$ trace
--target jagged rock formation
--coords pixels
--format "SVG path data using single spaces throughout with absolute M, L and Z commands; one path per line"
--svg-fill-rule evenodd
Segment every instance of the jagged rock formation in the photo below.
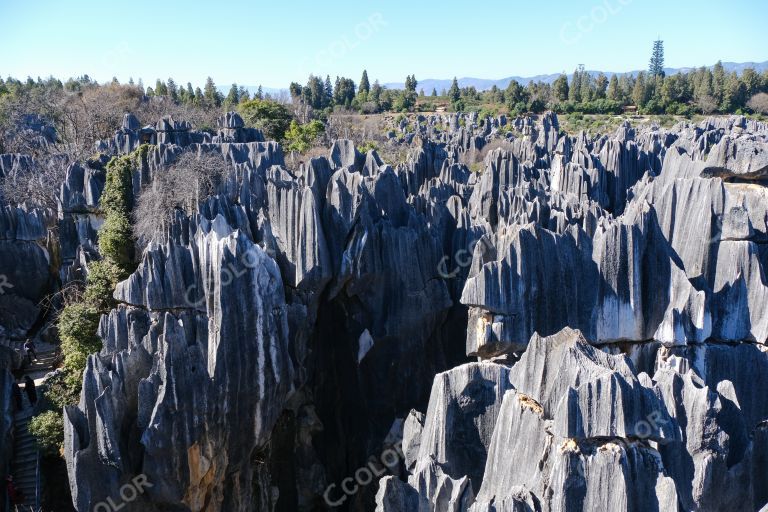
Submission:
M 53 277 L 50 272 L 54 266 L 52 251 L 47 229 L 53 216 L 52 212 L 43 209 L 25 206 L 13 206 L 7 203 L 4 197 L 0 203 L 0 340 L 23 339 L 37 320 L 40 313 L 39 303 L 53 288 Z M 0 155 L 0 179 L 15 173 L 19 168 L 31 168 L 34 162 L 22 155 Z
M 66 410 L 66 454 L 75 504 L 84 511 L 142 474 L 154 485 L 133 505 L 138 510 L 315 510 L 329 507 L 329 494 L 348 510 L 685 510 L 760 509 L 768 500 L 765 481 L 768 432 L 768 279 L 767 126 L 738 117 L 717 118 L 669 129 L 621 127 L 610 135 L 562 134 L 556 116 L 481 119 L 477 114 L 432 115 L 399 122 L 390 133 L 391 142 L 409 148 L 407 160 L 395 165 L 372 151 L 362 154 L 352 141 L 335 140 L 326 157 L 314 158 L 291 170 L 279 148 L 231 112 L 220 119 L 216 135 L 196 131 L 185 121 L 169 118 L 144 126 L 128 113 L 114 138 L 97 145 L 106 156 L 70 165 L 62 188 L 56 273 L 62 283 L 86 272 L 88 261 L 98 257 L 99 200 L 107 157 L 139 148 L 133 183 L 136 196 L 183 153 L 219 152 L 228 166 L 225 182 L 188 217 L 179 214 L 160 238 L 147 245 L 136 270 L 114 293 L 119 305 L 100 321 L 103 350 L 88 360 L 80 405 Z M 6 209 L 0 224 L 14 244 L 40 242 L 47 226 L 35 209 Z M 376 487 L 373 477 L 350 493 L 341 485 L 402 436 L 402 459 Z M 461 163 L 485 153 L 481 170 Z M 23 157 L 2 157 L 3 166 L 23 165 Z

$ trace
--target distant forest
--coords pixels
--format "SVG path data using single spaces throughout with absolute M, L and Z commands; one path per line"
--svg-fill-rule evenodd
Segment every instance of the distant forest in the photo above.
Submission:
M 403 89 L 389 89 L 370 79 L 364 70 L 358 83 L 347 77 L 326 78 L 310 75 L 305 85 L 291 82 L 288 91 L 276 96 L 263 93 L 261 87 L 252 94 L 244 87 L 233 83 L 225 95 L 209 76 L 203 87 L 182 86 L 171 78 L 156 81 L 153 86 L 145 86 L 141 81 L 122 84 L 116 79 L 101 85 L 86 75 L 62 81 L 55 78 L 0 79 L 0 152 L 39 152 L 40 145 L 28 138 L 30 130 L 48 139 L 51 145 L 75 158 L 86 158 L 92 150 L 95 141 L 111 137 L 125 112 L 133 112 L 142 120 L 155 120 L 165 115 L 172 115 L 189 121 L 200 130 L 214 131 L 217 118 L 225 111 L 237 110 L 248 124 L 262 129 L 267 137 L 294 145 L 288 149 L 301 151 L 320 133 L 331 114 L 372 114 L 390 112 L 476 111 L 484 115 L 539 113 L 549 110 L 562 114 L 611 114 L 634 113 L 646 115 L 744 114 L 765 117 L 768 113 L 768 71 L 759 73 L 752 69 L 728 73 L 720 62 L 710 68 L 702 67 L 690 72 L 664 75 L 663 42 L 655 41 L 648 71 L 634 74 L 593 76 L 580 65 L 570 78 L 563 74 L 551 83 L 539 81 L 522 84 L 512 80 L 504 90 L 495 86 L 480 92 L 474 87 L 459 87 L 457 80 L 446 90 L 419 91 L 416 75 L 407 75 Z

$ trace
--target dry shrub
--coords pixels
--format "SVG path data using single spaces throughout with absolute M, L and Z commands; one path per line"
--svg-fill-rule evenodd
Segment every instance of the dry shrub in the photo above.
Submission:
M 134 233 L 140 244 L 144 245 L 160 236 L 172 218 L 175 211 L 180 210 L 189 215 L 196 211 L 199 202 L 215 192 L 226 176 L 226 162 L 220 154 L 213 152 L 198 154 L 186 151 L 164 172 L 158 172 L 151 184 L 142 190 L 133 213 L 134 219 Z
M 763 114 L 768 114 L 768 93 L 758 93 L 751 97 L 747 104 L 748 107 L 755 112 Z
M 500 149 L 511 153 L 513 149 L 513 146 L 511 142 L 505 139 L 494 139 L 488 143 L 479 151 L 474 149 L 461 153 L 458 160 L 474 170 L 483 163 L 487 155 L 493 150 Z

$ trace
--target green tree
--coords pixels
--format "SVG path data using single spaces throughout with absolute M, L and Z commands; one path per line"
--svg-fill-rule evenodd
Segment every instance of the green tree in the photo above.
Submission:
M 225 99 L 224 103 L 227 109 L 232 108 L 239 103 L 239 90 L 237 84 L 233 83 Z
M 726 74 L 721 61 L 718 61 L 714 66 L 712 71 L 713 79 L 713 96 L 717 105 L 722 105 L 725 88 Z
M 744 107 L 747 99 L 746 87 L 735 72 L 730 73 L 725 80 L 725 84 L 721 106 L 721 110 L 724 112 L 733 112 Z
M 288 129 L 285 133 L 285 144 L 286 150 L 291 152 L 292 154 L 297 153 L 302 154 L 310 149 L 325 130 L 323 123 L 317 120 L 313 120 L 308 123 L 302 125 L 292 120 Z
M 209 76 L 206 80 L 203 93 L 204 94 L 205 102 L 208 107 L 217 107 L 221 106 L 222 100 L 221 95 L 218 91 L 212 78 Z
M 301 99 L 303 87 L 298 83 L 296 82 L 291 82 L 290 86 L 289 87 L 289 91 L 291 98 L 295 100 L 297 99 Z
M 333 89 L 329 74 L 327 75 L 324 82 L 323 87 L 322 102 L 323 108 L 328 107 L 333 105 Z
M 614 74 L 611 78 L 608 85 L 606 93 L 606 98 L 613 101 L 622 101 L 621 92 L 619 88 L 619 84 L 617 76 Z
M 601 72 L 597 77 L 595 83 L 595 99 L 602 99 L 606 98 L 607 88 L 609 82 L 606 76 Z
M 752 68 L 747 68 L 742 72 L 741 79 L 745 88 L 746 97 L 750 97 L 757 93 L 761 91 L 762 85 L 760 75 Z
M 355 85 L 353 80 L 345 77 L 337 77 L 334 92 L 334 103 L 337 105 L 341 105 L 346 107 L 350 107 L 355 97 Z
M 243 86 L 241 86 L 243 85 L 239 86 L 238 95 L 238 101 L 241 102 L 247 101 L 251 99 L 249 91 Z
M 518 104 L 527 104 L 529 97 L 524 87 L 520 83 L 515 80 L 512 80 L 507 87 L 505 91 L 505 98 L 510 109 L 513 111 Z
M 29 432 L 35 437 L 39 446 L 46 452 L 51 455 L 59 455 L 63 450 L 64 434 L 63 415 L 59 412 L 50 410 L 41 413 L 32 418 L 29 423 L 28 428 Z
M 580 89 L 581 87 L 580 96 L 581 102 L 588 102 L 593 100 L 595 96 L 595 86 L 593 77 L 586 71 L 584 71 L 582 66 L 581 74 Z
M 415 77 L 415 75 L 408 75 L 406 78 L 405 85 L 405 89 L 406 91 L 415 92 L 418 84 L 418 82 Z
M 370 91 L 370 85 L 368 77 L 367 70 L 364 70 L 362 75 L 358 89 L 358 94 L 362 102 L 367 101 L 368 95 Z
M 655 40 L 653 46 L 652 55 L 649 62 L 649 68 L 648 73 L 649 77 L 664 77 L 665 74 L 664 69 L 664 49 L 662 40 Z
M 582 100 L 582 76 L 584 72 L 584 67 L 585 66 L 581 65 L 574 71 L 569 90 L 569 100 L 579 104 Z
M 648 100 L 648 89 L 646 84 L 645 73 L 643 72 L 639 72 L 637 77 L 632 94 L 632 99 L 635 105 L 639 109 L 643 108 Z
M 251 126 L 261 129 L 269 140 L 274 140 L 279 141 L 283 139 L 286 131 L 289 128 L 292 117 L 288 109 L 280 103 L 270 100 L 251 99 L 238 105 L 238 110 L 246 123 Z
M 156 85 L 154 90 L 156 95 L 161 96 L 167 96 L 168 94 L 168 89 L 165 83 L 159 79 L 156 80 Z
M 318 77 L 310 75 L 305 87 L 301 89 L 301 94 L 303 102 L 315 109 L 319 110 L 325 108 L 330 105 L 325 96 L 325 93 L 323 81 Z
M 107 165 L 107 170 L 105 186 L 100 199 L 99 206 L 101 211 L 105 213 L 105 221 L 99 232 L 99 246 L 101 254 L 115 262 L 119 267 L 127 272 L 132 265 L 134 257 L 134 243 L 130 217 L 130 213 L 133 207 L 132 156 L 127 155 L 120 157 L 115 157 Z
M 563 73 L 553 82 L 553 92 L 554 96 L 557 101 L 562 102 L 567 101 L 569 97 L 569 87 L 567 75 Z
M 173 79 L 169 77 L 166 83 L 167 85 L 167 94 L 174 102 L 178 102 L 179 98 L 179 93 L 177 85 Z
M 374 102 L 378 104 L 379 103 L 382 91 L 382 88 L 378 81 L 379 80 L 375 80 L 373 85 L 369 94 L 369 99 Z
M 455 102 L 459 100 L 461 95 L 456 76 L 454 77 L 452 83 L 448 92 L 448 97 L 451 102 Z

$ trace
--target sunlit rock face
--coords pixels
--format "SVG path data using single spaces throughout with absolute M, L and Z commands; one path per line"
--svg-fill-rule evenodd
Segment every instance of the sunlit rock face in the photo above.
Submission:
M 175 239 L 148 248 L 138 271 L 118 287 L 115 296 L 124 304 L 102 319 L 100 329 L 106 350 L 88 360 L 80 407 L 67 408 L 67 452 L 75 501 L 82 510 L 119 492 L 119 487 L 137 475 L 145 475 L 152 486 L 143 497 L 154 506 L 183 503 L 191 509 L 248 510 L 254 499 L 252 491 L 258 468 L 254 461 L 267 444 L 271 431 L 293 387 L 293 365 L 289 353 L 288 313 L 278 266 L 258 247 L 218 216 L 212 223 L 205 222 L 186 240 Z

